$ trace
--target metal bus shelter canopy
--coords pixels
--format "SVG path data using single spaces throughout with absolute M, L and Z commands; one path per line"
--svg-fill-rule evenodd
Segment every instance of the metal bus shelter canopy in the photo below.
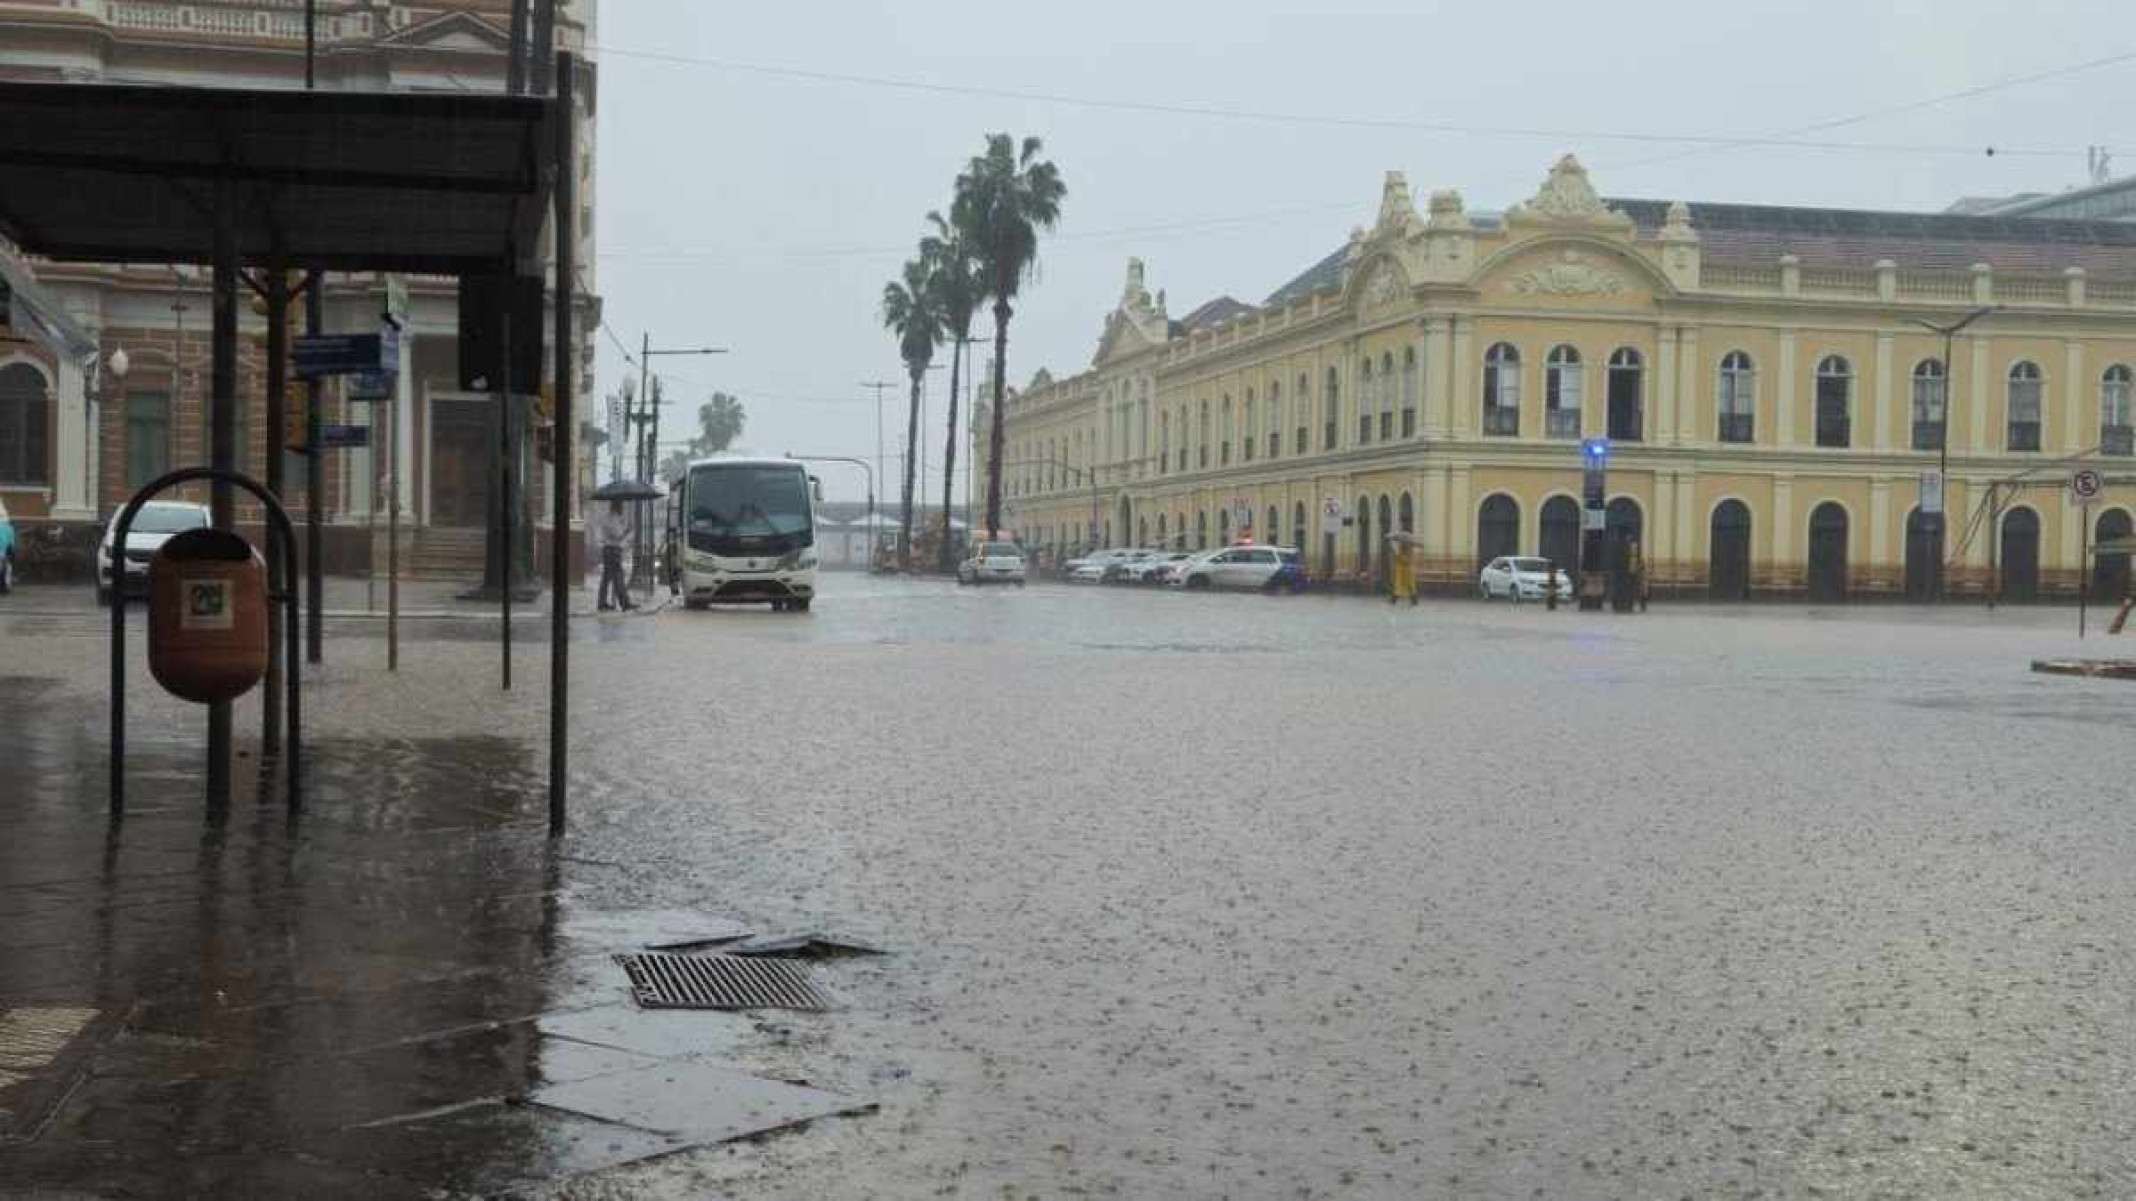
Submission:
M 0 81 L 0 233 L 31 254 L 58 260 L 207 264 L 214 258 L 216 184 L 234 184 L 236 251 L 241 262 L 264 263 L 272 259 L 328 270 L 462 274 L 508 270 L 508 255 L 530 256 L 541 246 L 552 100 L 491 95 L 274 91 Z

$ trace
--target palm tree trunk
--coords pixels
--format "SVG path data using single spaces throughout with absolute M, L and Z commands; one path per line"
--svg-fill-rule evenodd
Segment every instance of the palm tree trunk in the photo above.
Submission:
M 989 443 L 989 470 L 986 519 L 989 532 L 1001 529 L 1002 476 L 1005 432 L 1004 415 L 1006 333 L 1012 310 L 1006 300 L 997 300 L 992 308 L 995 319 L 992 400 Z
M 959 331 L 953 342 L 943 474 L 943 506 L 938 568 L 946 573 L 955 569 L 951 535 L 951 511 L 953 495 L 953 480 L 958 428 L 958 393 L 961 375 L 961 359 L 966 342 L 965 331 Z
M 899 543 L 899 563 L 901 571 L 910 571 L 910 555 L 913 521 L 913 507 L 918 445 L 918 416 L 924 368 L 910 371 L 911 388 L 904 469 L 901 531 Z

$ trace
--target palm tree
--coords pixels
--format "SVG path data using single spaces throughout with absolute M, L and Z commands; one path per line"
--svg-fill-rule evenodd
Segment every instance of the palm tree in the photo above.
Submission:
M 1056 225 L 1066 188 L 1054 163 L 1037 159 L 1043 144 L 1038 137 L 1026 137 L 1019 148 L 1009 134 L 988 134 L 986 153 L 973 158 L 957 180 L 953 212 L 966 232 L 993 307 L 995 325 L 986 522 L 989 533 L 1001 527 L 1001 510 L 1006 343 L 1013 300 L 1036 265 L 1039 233 Z
M 909 570 L 918 440 L 918 417 L 922 383 L 933 353 L 943 336 L 942 317 L 926 264 L 921 258 L 904 263 L 901 281 L 894 280 L 884 286 L 881 309 L 884 326 L 898 338 L 900 354 L 911 380 L 911 389 L 903 484 L 903 506 L 899 550 L 900 570 Z
M 953 501 L 953 477 L 958 438 L 958 408 L 963 358 L 968 345 L 972 318 L 985 292 L 985 282 L 969 246 L 964 223 L 953 204 L 953 218 L 947 221 L 938 210 L 929 212 L 926 219 L 934 231 L 921 239 L 920 254 L 929 267 L 931 285 L 939 303 L 945 333 L 952 343 L 946 443 L 943 472 L 943 498 L 938 569 L 946 572 L 955 569 L 950 518 Z

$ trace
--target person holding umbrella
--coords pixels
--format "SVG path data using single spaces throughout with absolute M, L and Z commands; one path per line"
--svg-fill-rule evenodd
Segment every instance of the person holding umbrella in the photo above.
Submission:
M 615 480 L 594 490 L 593 498 L 607 501 L 606 511 L 596 515 L 592 523 L 595 546 L 601 558 L 601 573 L 597 604 L 600 611 L 618 609 L 629 611 L 637 608 L 629 595 L 628 578 L 624 571 L 624 551 L 632 543 L 632 528 L 624 509 L 624 501 L 643 503 L 664 495 L 659 489 L 648 484 L 629 480 Z
M 1417 603 L 1415 560 L 1419 541 L 1415 535 L 1407 531 L 1399 531 L 1388 536 L 1387 540 L 1393 547 L 1389 574 L 1390 604 L 1406 599 L 1414 607 Z

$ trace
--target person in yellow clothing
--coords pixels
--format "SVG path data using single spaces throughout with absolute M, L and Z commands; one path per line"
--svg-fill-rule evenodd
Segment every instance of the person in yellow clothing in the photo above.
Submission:
M 1388 541 L 1392 547 L 1391 562 L 1389 574 L 1390 603 L 1396 603 L 1406 598 L 1413 607 L 1417 603 L 1416 582 L 1416 538 L 1405 531 L 1389 536 Z

